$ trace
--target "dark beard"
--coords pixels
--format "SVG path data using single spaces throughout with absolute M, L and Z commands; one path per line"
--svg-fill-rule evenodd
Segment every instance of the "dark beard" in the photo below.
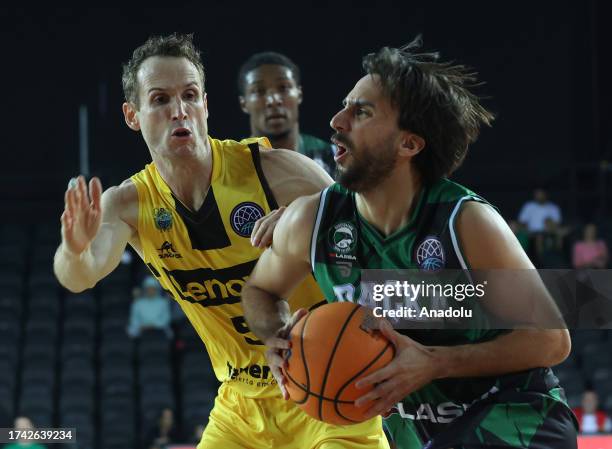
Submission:
M 375 188 L 385 179 L 386 179 L 396 164 L 397 158 L 397 154 L 392 148 L 390 140 L 384 144 L 379 153 L 375 156 L 376 152 L 367 147 L 362 148 L 358 157 L 354 151 L 350 155 L 353 159 L 351 166 L 345 169 L 342 169 L 336 164 L 336 181 L 349 190 L 360 193 L 367 192 Z

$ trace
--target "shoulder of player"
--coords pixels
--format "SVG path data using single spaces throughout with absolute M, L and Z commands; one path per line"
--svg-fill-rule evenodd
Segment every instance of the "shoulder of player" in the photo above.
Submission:
M 105 204 L 110 206 L 123 207 L 129 206 L 133 203 L 138 203 L 138 193 L 135 185 L 131 179 L 127 179 L 117 186 L 111 186 L 105 190 L 102 197 Z
M 302 174 L 305 170 L 312 169 L 316 171 L 321 171 L 320 167 L 310 158 L 295 151 L 284 149 L 270 149 L 261 147 L 262 151 L 260 152 L 262 165 L 262 167 L 266 172 L 266 169 L 272 169 L 281 168 L 287 172 L 295 174 Z
M 316 212 L 317 211 L 320 199 L 320 193 L 314 194 L 297 198 L 291 205 L 290 204 L 281 220 L 284 220 L 292 226 L 302 226 L 306 225 L 311 226 L 314 224 Z
M 294 151 L 283 149 L 265 149 L 260 152 L 263 173 L 277 201 L 281 205 L 289 204 L 298 197 L 315 193 L 333 183 L 332 178 L 315 162 L 311 159 Z
M 136 186 L 131 179 L 127 179 L 117 186 L 113 186 L 104 191 L 102 199 L 103 203 L 103 207 L 116 213 L 119 218 L 135 229 L 137 228 L 138 210 L 138 194 Z
M 462 249 L 471 269 L 534 268 L 524 252 L 515 236 L 501 215 L 490 205 L 476 201 L 468 201 L 462 205 L 455 222 L 455 226 Z
M 303 256 L 307 257 L 309 252 L 310 239 L 314 225 L 320 198 L 320 193 L 301 197 L 290 204 L 280 220 L 274 232 L 273 245 L 282 247 L 281 252 L 285 252 L 295 255 Z

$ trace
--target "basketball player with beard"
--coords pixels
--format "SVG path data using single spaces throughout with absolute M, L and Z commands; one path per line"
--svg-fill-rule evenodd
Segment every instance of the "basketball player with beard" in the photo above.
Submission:
M 135 249 L 165 290 L 172 294 L 205 344 L 221 385 L 198 449 L 328 448 L 388 449 L 379 417 L 350 428 L 331 426 L 304 415 L 294 404 L 283 401 L 266 361 L 264 346 L 250 331 L 245 322 L 240 302 L 241 291 L 262 250 L 251 245 L 250 238 L 256 220 L 280 205 L 287 205 L 300 195 L 316 193 L 331 183 L 331 178 L 313 161 L 293 151 L 270 149 L 266 138 L 255 138 L 239 141 L 214 139 L 208 135 L 208 111 L 203 64 L 189 34 L 151 38 L 135 50 L 123 73 L 125 123 L 133 130 L 141 132 L 151 154 L 152 163 L 119 185 L 102 192 L 100 181 L 94 177 L 87 188 L 83 177 L 72 181 L 65 195 L 65 209 L 62 215 L 62 241 L 55 255 L 54 270 L 62 285 L 76 293 L 91 287 L 117 267 L 127 243 Z M 323 301 L 322 295 L 313 279 L 306 279 L 291 296 L 292 308 L 311 307 Z
M 283 298 L 312 270 L 328 301 L 367 301 L 361 290 L 361 269 L 432 269 L 424 263 L 421 250 L 434 248 L 438 262 L 434 268 L 531 270 L 535 269 L 501 216 L 480 196 L 447 178 L 462 163 L 470 143 L 476 140 L 481 125 L 490 125 L 493 118 L 472 91 L 476 76 L 462 66 L 438 61 L 438 54 L 417 53 L 418 40 L 401 49 L 385 48 L 362 59 L 366 74 L 345 98 L 343 108 L 332 118 L 333 142 L 339 147 L 335 157 L 339 182 L 325 189 L 322 193 L 299 199 L 288 208 L 275 229 L 272 246 L 262 254 L 242 294 L 243 307 L 249 328 L 269 347 L 267 356 L 286 398 L 283 351 L 289 349 L 288 331 L 305 311 L 291 315 Z M 380 331 L 395 345 L 396 355 L 390 364 L 358 381 L 357 387 L 373 386 L 373 390 L 356 400 L 355 406 L 367 407 L 369 417 L 386 413 L 385 425 L 398 448 L 458 449 L 465 448 L 576 448 L 576 423 L 550 367 L 563 361 L 571 349 L 568 331 L 531 328 L 501 332 L 486 325 L 487 315 L 478 314 L 481 326 L 464 330 L 394 330 L 386 320 L 380 320 Z M 496 316 L 510 313 L 527 292 L 548 300 L 536 275 L 533 280 L 495 293 L 495 301 L 483 302 L 483 307 Z

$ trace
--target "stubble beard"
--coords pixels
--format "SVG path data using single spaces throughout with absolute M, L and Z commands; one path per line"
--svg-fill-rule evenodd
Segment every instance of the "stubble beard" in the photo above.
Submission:
M 373 190 L 379 185 L 389 176 L 395 165 L 397 160 L 397 152 L 393 149 L 390 140 L 382 144 L 378 151 L 379 155 L 373 156 L 378 152 L 366 146 L 355 153 L 352 149 L 349 156 L 353 159 L 351 165 L 342 169 L 338 164 L 336 167 L 336 181 L 349 190 L 359 193 L 364 193 Z

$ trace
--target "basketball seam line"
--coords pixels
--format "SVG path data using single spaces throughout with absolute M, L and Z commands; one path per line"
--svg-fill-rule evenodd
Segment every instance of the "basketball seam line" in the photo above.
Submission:
M 300 340 L 302 360 L 304 367 L 306 379 L 306 390 L 304 390 L 304 387 L 300 384 L 285 370 L 285 374 L 289 380 L 295 384 L 299 389 L 301 389 L 307 393 L 303 400 L 299 401 L 295 400 L 293 401 L 297 404 L 303 404 L 307 401 L 310 394 L 310 384 L 309 373 L 307 365 L 307 361 L 305 356 L 304 343 L 303 337 L 307 322 L 311 314 L 308 314 L 304 319 L 304 324 L 300 333 Z
M 356 304 L 354 308 L 345 321 L 336 339 L 332 352 L 329 357 L 327 367 L 324 375 L 322 384 L 321 389 L 321 395 L 324 396 L 326 383 L 334 356 L 336 351 L 338 347 L 343 334 L 352 318 L 359 309 L 361 307 Z M 319 400 L 319 419 L 323 421 L 322 414 L 323 402 Z
M 313 392 L 308 390 L 302 385 L 294 379 L 289 375 L 286 375 L 289 379 L 297 388 L 306 393 L 306 397 L 307 398 L 311 395 L 316 398 L 320 400 L 332 402 L 337 402 L 347 404 L 351 404 L 355 402 L 353 401 L 341 400 L 327 397 Z M 297 404 L 302 404 L 306 402 L 306 398 L 304 401 L 293 401 Z
M 339 411 L 338 407 L 338 403 L 343 403 L 347 401 L 341 401 L 337 399 L 341 394 L 345 388 L 359 376 L 374 364 L 378 360 L 383 356 L 389 347 L 391 347 L 394 357 L 395 353 L 395 349 L 394 345 L 390 342 L 389 341 L 385 347 L 382 350 L 370 363 L 357 373 L 350 379 L 339 389 L 337 393 L 336 398 L 334 398 L 334 407 L 337 414 L 343 418 L 347 420 L 355 423 L 360 422 L 351 419 L 345 416 Z M 349 402 L 354 402 L 353 400 Z
M 308 320 L 312 316 L 309 313 L 305 318 L 304 324 L 300 333 L 300 340 L 302 360 L 303 361 L 306 379 L 306 386 L 308 393 L 305 398 L 305 402 L 308 399 L 310 391 L 310 383 L 309 372 L 307 364 L 307 360 L 305 356 L 304 335 Z

